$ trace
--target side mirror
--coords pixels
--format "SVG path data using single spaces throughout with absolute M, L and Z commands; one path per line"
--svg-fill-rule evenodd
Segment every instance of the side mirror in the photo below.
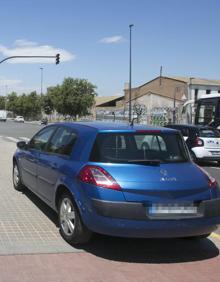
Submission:
M 18 142 L 17 143 L 17 148 L 22 150 L 26 150 L 27 148 L 28 147 L 26 142 L 24 141 L 20 141 Z

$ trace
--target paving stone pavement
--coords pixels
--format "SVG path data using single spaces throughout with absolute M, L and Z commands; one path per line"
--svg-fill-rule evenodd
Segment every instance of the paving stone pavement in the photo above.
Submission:
M 0 255 L 25 254 L 36 254 L 80 252 L 84 250 L 74 248 L 65 242 L 60 235 L 57 225 L 57 218 L 56 213 L 40 200 L 34 194 L 27 190 L 23 193 L 15 191 L 12 182 L 12 157 L 16 147 L 16 142 L 26 138 L 22 137 L 16 138 L 1 137 L 0 135 Z M 220 249 L 220 239 L 213 236 L 208 237 L 215 243 L 216 247 Z
M 23 193 L 15 191 L 12 182 L 12 157 L 16 147 L 15 142 L 7 142 L 4 138 L 0 138 L 0 255 L 13 254 L 23 254 L 46 253 L 73 252 L 78 252 L 81 250 L 75 249 L 64 241 L 60 236 L 58 227 L 56 225 L 57 221 L 56 214 L 34 195 L 29 191 L 27 190 Z

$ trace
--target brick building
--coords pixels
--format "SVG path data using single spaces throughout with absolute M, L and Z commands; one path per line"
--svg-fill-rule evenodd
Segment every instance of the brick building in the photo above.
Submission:
M 148 123 L 152 123 L 152 116 L 155 120 L 155 117 L 161 119 L 166 123 L 169 119 L 173 120 L 175 114 L 175 118 L 181 119 L 181 111 L 183 103 L 187 100 L 197 100 L 202 94 L 220 93 L 220 80 L 213 80 L 196 78 L 188 77 L 167 77 L 161 76 L 154 79 L 136 88 L 132 88 L 131 93 L 131 97 L 132 109 L 135 104 L 140 104 L 145 106 L 146 110 L 146 116 L 145 118 Z M 129 98 L 129 90 L 127 86 L 124 90 L 125 96 L 125 108 L 128 108 Z

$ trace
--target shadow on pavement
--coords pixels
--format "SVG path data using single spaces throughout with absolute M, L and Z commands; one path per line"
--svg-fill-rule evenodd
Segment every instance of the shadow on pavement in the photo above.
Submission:
M 195 261 L 199 261 L 209 259 L 219 255 L 219 250 L 211 240 L 207 239 L 196 240 L 190 239 L 136 239 L 113 237 L 96 234 L 95 233 L 90 243 L 86 245 L 74 246 L 75 249 L 83 250 L 94 255 L 108 260 L 124 262 L 139 263 L 174 263 Z M 25 189 L 24 194 L 58 227 L 57 214 L 28 189 Z
M 207 239 L 196 240 L 190 239 L 138 239 L 120 238 L 104 236 L 96 234 L 91 242 L 91 243 L 82 248 L 85 251 L 102 258 L 115 261 L 138 263 L 175 263 L 206 260 L 215 257 L 219 255 L 219 250 L 211 240 Z
M 25 188 L 23 194 L 37 206 L 50 220 L 54 223 L 56 227 L 58 227 L 58 223 L 57 216 L 56 212 L 52 209 L 39 198 L 33 193 L 29 190 L 30 189 Z
M 200 165 L 198 166 L 207 167 L 217 167 L 218 169 L 219 165 L 218 162 L 211 161 L 209 162 L 201 162 L 197 163 Z

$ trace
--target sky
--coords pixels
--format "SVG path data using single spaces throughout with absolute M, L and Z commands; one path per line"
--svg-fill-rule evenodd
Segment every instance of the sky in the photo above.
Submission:
M 138 86 L 158 76 L 162 65 L 164 76 L 183 76 L 216 79 L 220 79 L 220 20 L 219 16 L 220 6 L 220 0 L 18 0 L 0 0 L 0 61 L 9 56 L 36 55 L 54 56 L 60 52 L 60 65 L 55 65 L 55 59 L 20 59 L 8 60 L 0 65 L 0 96 L 13 91 L 19 93 L 29 93 L 35 90 L 40 94 L 41 88 L 41 74 L 43 74 L 43 93 L 46 93 L 47 87 L 54 86 L 62 83 L 65 77 L 82 78 L 86 79 L 97 86 L 97 92 L 99 96 L 123 95 L 124 83 L 129 81 L 129 25 L 133 23 L 132 32 L 132 87 Z

